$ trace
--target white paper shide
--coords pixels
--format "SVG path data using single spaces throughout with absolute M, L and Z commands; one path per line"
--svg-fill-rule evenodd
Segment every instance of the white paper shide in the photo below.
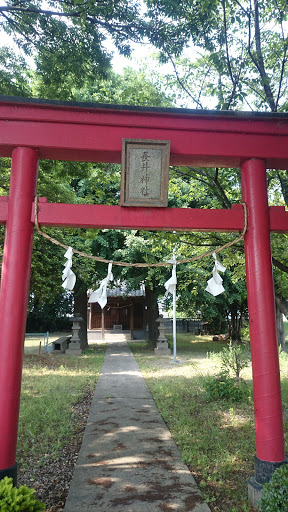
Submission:
M 102 309 L 106 306 L 107 302 L 107 286 L 109 282 L 113 280 L 112 267 L 112 263 L 108 263 L 108 270 L 107 277 L 102 280 L 98 289 L 92 293 L 89 299 L 89 303 L 94 303 L 98 302 Z
M 73 251 L 72 247 L 69 247 L 66 252 L 64 256 L 67 260 L 64 266 L 65 267 L 62 274 L 62 282 L 63 280 L 62 287 L 65 289 L 72 291 L 75 285 L 76 281 L 76 277 L 73 271 L 71 270 L 72 266 L 72 261 Z
M 213 253 L 214 262 L 215 261 L 211 279 L 207 281 L 207 286 L 205 290 L 214 296 L 216 296 L 224 292 L 225 290 L 222 284 L 223 280 L 221 276 L 219 275 L 218 271 L 223 272 L 225 272 L 226 268 L 217 260 L 216 255 L 217 254 Z
M 165 286 L 166 291 L 166 295 L 168 295 L 168 293 L 174 294 L 172 293 L 176 291 L 177 280 L 176 271 L 176 263 L 174 263 L 172 269 L 172 274 L 170 278 L 170 279 L 167 280 L 164 286 Z

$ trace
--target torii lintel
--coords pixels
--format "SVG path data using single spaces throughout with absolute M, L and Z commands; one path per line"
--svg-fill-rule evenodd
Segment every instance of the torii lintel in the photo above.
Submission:
M 46 198 L 39 197 L 38 202 L 38 221 L 41 226 L 52 227 L 65 227 L 94 229 L 134 229 L 158 231 L 217 232 L 235 232 L 242 231 L 244 227 L 242 205 L 234 204 L 231 209 L 200 209 L 178 208 L 147 208 L 137 207 L 123 208 L 119 206 L 49 203 Z M 288 232 L 288 213 L 283 206 L 271 206 L 269 209 L 270 231 L 276 233 Z M 8 214 L 8 196 L 0 196 L 0 224 L 4 224 L 7 220 Z M 35 204 L 32 203 L 31 222 L 35 222 Z

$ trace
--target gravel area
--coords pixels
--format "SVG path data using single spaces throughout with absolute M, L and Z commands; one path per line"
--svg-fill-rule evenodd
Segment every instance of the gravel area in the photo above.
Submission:
M 46 453 L 39 467 L 39 461 L 32 457 L 27 461 L 28 468 L 18 467 L 18 485 L 25 485 L 36 490 L 36 494 L 37 498 L 46 504 L 46 512 L 61 512 L 63 509 L 76 463 L 88 417 L 94 391 L 90 391 L 74 406 L 73 413 L 75 420 L 75 432 L 67 445 L 65 445 L 57 456 Z

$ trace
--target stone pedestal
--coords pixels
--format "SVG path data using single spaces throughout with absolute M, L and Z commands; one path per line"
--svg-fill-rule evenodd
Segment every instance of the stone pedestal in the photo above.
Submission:
M 159 336 L 157 340 L 157 346 L 154 350 L 154 353 L 159 356 L 162 356 L 171 355 L 171 351 L 168 346 L 168 342 L 166 337 L 165 334 L 165 321 L 162 314 L 161 314 L 157 320 L 159 324 L 158 328 L 159 330 Z
M 276 462 L 264 461 L 255 456 L 254 460 L 255 474 L 249 479 L 248 486 L 248 498 L 251 503 L 257 508 L 258 503 L 262 495 L 263 489 L 263 485 L 270 480 L 275 470 L 284 464 L 288 463 L 287 459 L 281 462 Z
M 79 332 L 80 328 L 80 324 L 83 320 L 79 313 L 75 313 L 75 316 L 71 318 L 72 323 L 73 321 L 72 330 L 72 335 L 69 347 L 65 352 L 65 354 L 70 355 L 77 355 L 77 356 L 82 354 L 82 351 L 80 343 Z
M 52 342 L 52 352 L 55 353 L 65 353 L 66 349 L 67 351 L 69 340 L 70 342 L 70 337 L 61 337 L 56 340 Z
M 258 483 L 255 478 L 256 477 L 251 477 L 248 482 L 248 500 L 252 503 L 254 507 L 257 507 L 258 503 L 262 496 L 263 489 L 263 485 Z

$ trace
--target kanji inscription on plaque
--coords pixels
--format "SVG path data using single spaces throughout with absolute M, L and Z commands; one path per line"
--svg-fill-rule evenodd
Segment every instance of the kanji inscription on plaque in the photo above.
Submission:
M 141 206 L 166 207 L 168 203 L 169 162 L 170 160 L 170 141 L 127 139 L 123 139 L 122 146 L 121 192 L 121 206 Z

